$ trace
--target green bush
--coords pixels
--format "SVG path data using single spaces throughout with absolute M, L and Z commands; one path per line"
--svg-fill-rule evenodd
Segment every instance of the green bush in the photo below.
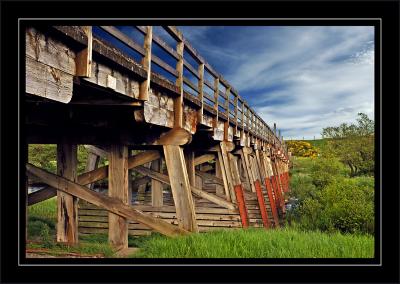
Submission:
M 346 233 L 374 233 L 374 188 L 369 180 L 363 179 L 356 179 L 337 177 L 331 181 L 330 184 L 317 193 L 315 198 L 307 198 L 301 203 L 297 216 L 300 218 L 297 220 L 301 227 L 306 229 L 328 231 L 340 231 Z
M 311 168 L 312 174 L 311 173 L 312 182 L 316 188 L 321 189 L 328 185 L 338 176 L 344 173 L 345 170 L 343 165 L 337 159 L 333 158 L 319 158 L 314 163 Z

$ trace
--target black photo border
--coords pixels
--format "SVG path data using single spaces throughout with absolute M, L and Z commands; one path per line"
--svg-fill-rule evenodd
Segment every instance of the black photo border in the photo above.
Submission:
M 399 1 L 316 2 L 285 1 L 277 2 L 165 2 L 51 2 L 14 2 L 2 2 L 1 27 L 1 155 L 1 279 L 6 281 L 33 282 L 135 282 L 139 281 L 178 282 L 212 282 L 216 281 L 231 282 L 301 282 L 329 281 L 360 282 L 399 282 L 399 234 L 398 137 L 399 58 Z M 133 259 L 24 259 L 24 246 L 18 247 L 18 230 L 24 230 L 24 220 L 18 220 L 18 192 L 16 188 L 19 181 L 24 184 L 18 171 L 23 172 L 25 166 L 18 163 L 28 154 L 23 152 L 24 120 L 22 104 L 18 109 L 18 96 L 24 93 L 24 60 L 18 60 L 18 55 L 23 54 L 24 33 L 19 33 L 18 28 L 22 28 L 30 20 L 39 21 L 39 18 L 52 18 L 52 24 L 64 24 L 91 25 L 106 18 L 141 18 L 138 24 L 166 24 L 165 20 L 153 20 L 170 18 L 168 25 L 342 25 L 375 25 L 375 68 L 379 68 L 375 75 L 375 112 L 376 134 L 382 132 L 382 140 L 376 135 L 376 162 L 380 161 L 382 168 L 376 167 L 376 188 L 382 187 L 382 209 L 378 190 L 376 194 L 376 212 L 382 211 L 382 222 L 376 217 L 376 228 L 382 227 L 382 240 L 378 231 L 376 237 L 376 256 L 373 260 L 357 259 L 335 259 L 332 266 L 332 260 L 276 259 L 264 260 L 275 266 L 258 266 L 262 261 L 255 259 L 204 259 L 200 261 L 195 259 L 173 260 L 134 260 L 146 265 L 131 266 Z M 25 204 L 25 192 L 20 191 L 20 206 Z M 82 20 L 60 20 L 56 18 L 73 18 Z M 24 216 L 24 206 L 21 206 L 20 216 Z M 57 280 L 49 275 L 58 275 Z M 128 20 L 118 20 L 122 24 Z M 203 18 L 200 22 L 194 18 Z M 18 42 L 23 45 L 18 49 Z M 19 73 L 16 67 L 19 62 Z

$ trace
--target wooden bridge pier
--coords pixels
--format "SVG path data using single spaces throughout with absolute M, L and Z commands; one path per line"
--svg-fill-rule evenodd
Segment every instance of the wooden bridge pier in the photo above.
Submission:
M 257 227 L 279 227 L 285 212 L 285 194 L 288 190 L 288 154 L 283 141 L 255 112 L 230 84 L 207 63 L 175 27 L 162 27 L 177 44 L 171 47 L 151 26 L 136 26 L 120 28 L 112 26 L 36 26 L 26 28 L 26 85 L 25 100 L 27 135 L 27 144 L 57 144 L 57 174 L 47 172 L 27 162 L 26 169 L 30 177 L 38 178 L 48 186 L 28 195 L 27 206 L 58 196 L 57 241 L 73 244 L 78 242 L 78 234 L 107 233 L 111 244 L 121 249 L 128 246 L 128 235 L 141 235 L 156 231 L 169 236 L 226 228 Z M 77 145 L 85 145 L 89 153 L 84 174 L 77 174 Z M 108 178 L 108 189 L 104 193 L 96 187 L 96 182 Z M 129 35 L 133 28 L 144 38 L 142 45 Z M 156 50 L 161 49 L 177 65 L 171 66 Z M 108 161 L 108 166 L 99 166 L 100 156 Z

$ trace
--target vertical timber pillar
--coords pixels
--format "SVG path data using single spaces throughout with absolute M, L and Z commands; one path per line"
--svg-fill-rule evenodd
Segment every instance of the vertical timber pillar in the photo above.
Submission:
M 85 172 L 89 172 L 95 170 L 98 166 L 98 164 L 100 160 L 100 156 L 97 155 L 89 151 L 87 159 L 86 164 Z M 93 189 L 95 183 L 92 183 L 87 185 L 88 188 Z
M 223 178 L 222 175 L 221 163 L 219 158 L 217 156 L 215 164 L 215 174 L 217 178 Z M 220 196 L 224 196 L 225 194 L 224 187 L 220 185 L 217 184 L 216 187 L 216 195 Z M 230 197 L 229 200 L 227 201 L 230 201 Z
M 187 168 L 187 171 L 190 185 L 193 186 L 195 186 L 195 179 L 196 181 L 195 172 L 194 155 L 194 151 L 188 150 L 187 151 L 183 151 L 185 152 L 184 155 Z
M 121 145 L 111 145 L 109 157 L 109 190 L 109 196 L 120 200 L 127 205 L 129 196 L 128 191 L 128 147 Z M 128 224 L 127 219 L 113 213 L 109 213 L 109 243 L 118 249 L 124 249 L 128 248 Z
M 71 195 L 57 190 L 57 242 L 72 244 L 78 243 L 78 209 L 77 207 L 78 199 Z M 77 182 L 77 145 L 68 144 L 65 142 L 57 145 L 57 171 L 59 175 L 74 182 Z
M 163 184 L 160 182 L 152 178 L 151 183 L 151 188 L 152 206 L 156 207 L 160 207 L 163 206 Z M 162 160 L 160 157 L 160 159 L 152 161 L 151 164 L 151 169 L 157 172 L 161 172 L 162 168 Z
M 183 152 L 183 150 L 180 146 L 170 145 L 163 145 L 164 153 L 169 177 L 171 184 L 171 188 L 176 209 L 177 218 L 179 227 L 192 232 L 198 232 L 198 228 L 195 214 L 194 203 L 191 192 L 189 179 Z

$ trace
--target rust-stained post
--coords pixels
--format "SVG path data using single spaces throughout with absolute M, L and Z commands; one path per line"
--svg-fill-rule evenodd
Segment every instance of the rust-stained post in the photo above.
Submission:
M 239 185 L 236 185 L 234 189 L 235 189 L 236 197 L 242 224 L 243 228 L 248 228 L 249 223 L 248 222 L 248 217 L 247 210 L 244 197 L 243 189 L 241 184 L 237 184 Z
M 152 26 L 147 26 L 147 31 L 144 38 L 144 48 L 145 54 L 143 58 L 142 59 L 142 64 L 147 73 L 146 78 L 143 82 L 140 83 L 139 94 L 139 99 L 147 101 L 149 97 L 150 82 L 151 70 L 151 57 L 152 35 Z
M 267 189 L 268 198 L 270 202 L 271 209 L 274 221 L 275 227 L 280 227 L 279 223 L 279 219 L 277 210 L 274 197 L 273 195 L 273 191 L 269 177 L 266 177 L 265 180 L 266 189 Z

